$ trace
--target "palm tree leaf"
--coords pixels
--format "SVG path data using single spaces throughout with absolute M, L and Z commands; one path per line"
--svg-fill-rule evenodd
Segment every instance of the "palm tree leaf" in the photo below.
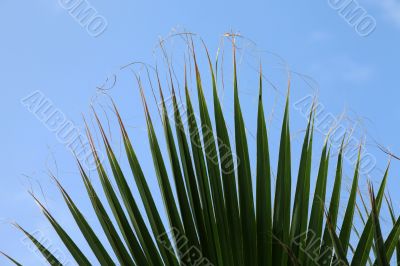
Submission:
M 280 144 L 278 162 L 278 167 L 276 184 L 274 205 L 273 222 L 273 236 L 286 244 L 289 242 L 290 218 L 291 187 L 291 157 L 289 123 L 289 92 L 286 101 L 284 117 L 282 126 Z M 275 241 L 273 248 L 273 265 L 286 265 L 287 257 L 280 244 Z
M 353 220 L 355 207 L 357 191 L 359 175 L 359 171 L 361 152 L 361 146 L 358 153 L 358 157 L 355 169 L 350 195 L 346 209 L 345 214 L 340 232 L 339 237 L 340 240 L 344 251 L 346 255 L 347 254 L 349 243 L 352 225 L 353 225 Z
M 394 224 L 392 229 L 389 234 L 384 244 L 383 250 L 385 253 L 385 257 L 389 262 L 391 259 L 395 249 L 397 249 L 398 245 L 399 245 L 400 229 L 400 217 L 396 220 L 398 221 L 394 220 Z M 392 204 L 388 204 L 390 212 L 393 213 L 393 209 L 391 205 Z M 377 260 L 374 264 L 375 265 L 379 264 L 378 257 Z M 394 218 L 394 217 L 395 216 L 391 217 Z
M 272 220 L 271 197 L 271 176 L 269 152 L 268 139 L 267 131 L 265 122 L 264 111 L 262 100 L 262 72 L 260 67 L 260 82 L 258 107 L 257 138 L 257 160 L 256 201 L 256 213 L 257 231 L 258 265 L 272 266 Z
M 136 155 L 121 117 L 116 106 L 113 101 L 114 109 L 119 122 L 121 133 L 122 135 L 126 153 L 130 166 L 133 175 L 143 204 L 151 227 L 153 231 L 154 235 L 156 239 L 160 236 L 164 234 L 166 231 L 161 219 L 160 214 L 156 206 L 140 164 Z M 172 245 L 169 238 L 163 238 L 163 241 L 156 241 L 159 250 L 163 258 L 164 262 L 168 265 L 178 265 L 177 259 L 171 250 Z
M 393 224 L 393 229 L 396 227 L 397 223 L 395 216 L 393 204 L 390 195 L 388 196 L 387 197 L 385 193 L 385 200 L 389 209 L 390 216 Z M 400 240 L 398 240 L 396 245 L 396 249 L 397 265 L 400 265 Z M 396 242 L 395 239 L 394 241 Z M 389 196 L 389 200 L 388 198 Z M 389 237 L 388 238 L 389 240 Z
M 325 203 L 326 189 L 327 177 L 328 173 L 329 161 L 329 156 L 330 152 L 327 148 L 328 143 L 328 136 L 327 138 L 321 154 L 320 164 L 318 174 L 312 206 L 307 234 L 307 252 L 310 252 L 310 254 L 319 254 L 320 247 L 322 238 L 321 237 L 323 224 Z M 311 265 L 311 259 L 315 262 L 317 258 L 310 258 L 310 255 L 306 260 L 306 265 Z
M 372 212 L 371 214 L 373 223 L 375 244 L 377 248 L 377 260 L 376 265 L 381 266 L 389 266 L 388 260 L 386 256 L 386 252 L 380 225 L 379 220 L 379 216 L 376 204 L 376 199 L 374 193 L 373 188 L 371 184 L 369 184 L 369 190 L 371 201 L 372 208 Z M 393 249 L 394 251 L 394 246 Z
M 372 222 L 373 217 L 370 215 L 365 225 L 361 236 L 355 251 L 352 261 L 352 266 L 360 265 L 364 265 L 369 257 L 370 252 L 374 235 L 373 220 Z M 384 174 L 376 199 L 376 206 L 378 214 L 379 214 L 384 194 L 385 186 L 386 186 L 389 167 L 388 166 Z
M 334 185 L 332 192 L 328 214 L 330 222 L 333 228 L 336 228 L 339 208 L 340 202 L 340 196 L 342 179 L 343 161 L 343 152 L 345 135 L 342 140 L 342 143 L 339 151 L 337 163 L 336 170 Z M 326 223 L 324 232 L 323 237 L 323 242 L 321 246 L 320 253 L 320 258 L 319 262 L 321 265 L 325 265 L 329 264 L 332 258 L 333 252 L 332 254 L 333 247 L 327 223 Z
M 159 88 L 161 99 L 162 113 L 162 117 L 165 136 L 169 156 L 172 168 L 179 205 L 184 227 L 190 246 L 194 246 L 200 248 L 198 237 L 196 232 L 195 223 L 193 219 L 193 216 L 182 173 L 179 159 L 172 131 L 169 120 L 168 113 L 166 106 L 159 79 L 158 80 Z
M 78 160 L 78 167 L 85 186 L 90 200 L 92 204 L 93 208 L 106 236 L 112 247 L 119 261 L 123 265 L 135 265 L 132 259 L 124 245 L 112 222 L 103 205 L 92 185 L 80 162 Z
M 98 124 L 105 147 L 109 162 L 115 179 L 127 211 L 136 234 L 139 240 L 148 261 L 155 265 L 162 265 L 162 260 L 153 241 L 146 225 L 137 205 L 136 201 L 133 196 L 130 188 L 127 182 L 119 164 L 115 156 L 111 146 L 102 126 L 100 121 L 95 111 L 93 110 L 96 120 Z
M 181 160 L 183 171 L 185 178 L 186 189 L 188 193 L 189 200 L 195 221 L 202 251 L 205 256 L 215 261 L 215 251 L 213 247 L 214 245 L 212 235 L 211 227 L 207 226 L 205 218 L 207 215 L 203 207 L 198 189 L 197 179 L 192 160 L 192 155 L 191 155 L 184 126 L 182 120 L 180 109 L 176 97 L 174 88 L 172 84 L 172 100 L 174 116 L 174 120 Z
M 92 265 L 68 234 L 59 224 L 51 214 L 37 198 L 33 193 L 30 193 L 33 198 L 45 216 L 49 221 L 62 241 L 69 251 L 74 258 L 78 265 Z
M 92 153 L 97 167 L 97 171 L 105 194 L 110 207 L 112 211 L 113 215 L 116 220 L 123 237 L 128 248 L 136 263 L 142 264 L 143 263 L 148 263 L 147 259 L 137 239 L 127 218 L 119 200 L 112 186 L 109 178 L 103 166 L 97 153 L 91 133 L 86 122 L 85 121 L 86 128 L 86 132 L 91 148 Z
M 302 251 L 306 245 L 307 230 L 308 222 L 309 194 L 310 190 L 311 160 L 312 154 L 313 116 L 313 112 L 311 109 L 307 128 L 302 147 L 296 189 L 293 207 L 293 212 L 292 216 L 290 237 L 292 242 L 292 248 L 293 252 L 298 258 L 300 262 L 304 263 L 305 255 Z
M 172 191 L 171 186 L 167 172 L 158 142 L 150 116 L 150 115 L 144 96 L 142 88 L 140 89 L 144 108 L 145 111 L 146 121 L 148 132 L 148 136 L 153 159 L 153 161 L 160 189 L 162 193 L 164 204 L 167 211 L 168 217 L 170 224 L 172 230 L 178 230 L 180 235 L 186 235 L 182 221 L 180 216 L 178 210 Z M 187 245 L 185 244 L 181 247 L 181 252 L 187 250 Z M 180 259 L 180 255 L 178 251 L 178 258 Z M 176 242 L 176 238 L 174 235 L 175 240 Z
M 217 140 L 222 176 L 223 186 L 226 205 L 227 214 L 229 230 L 232 243 L 234 263 L 236 265 L 243 265 L 243 241 L 241 231 L 241 222 L 240 218 L 235 171 L 236 171 L 233 153 L 230 142 L 228 131 L 222 109 L 218 95 L 216 80 L 207 47 L 206 49 L 212 81 L 214 106 L 215 121 L 217 136 Z
M 115 265 L 115 264 L 101 242 L 96 235 L 84 217 L 71 198 L 59 181 L 56 177 L 52 175 L 52 177 L 60 191 L 71 213 L 81 232 L 85 238 L 91 249 L 102 266 L 109 265 Z
M 235 135 L 237 158 L 238 185 L 239 189 L 239 199 L 241 216 L 246 218 L 242 218 L 242 233 L 244 249 L 244 258 L 247 264 L 252 265 L 256 265 L 257 251 L 256 243 L 257 239 L 257 233 L 255 217 L 254 203 L 250 163 L 246 133 L 244 122 L 239 100 L 236 67 L 236 60 L 235 49 L 234 51 L 234 60 L 233 64 L 234 70 L 234 105 Z
M 327 224 L 328 228 L 332 242 L 335 251 L 335 255 L 336 255 L 333 259 L 332 265 L 336 265 L 347 266 L 349 265 L 347 258 L 346 253 L 342 245 L 342 243 L 336 233 L 334 228 L 330 222 L 330 218 L 326 212 L 326 216 Z
M 51 251 L 49 251 L 46 247 L 41 244 L 39 240 L 35 238 L 32 234 L 29 233 L 25 230 L 19 225 L 18 224 L 14 224 L 14 226 L 18 229 L 33 243 L 50 265 L 55 266 L 62 266 L 62 263 L 53 255 Z
M 217 213 L 214 211 L 215 203 L 211 195 L 211 191 L 206 164 L 204 159 L 205 155 L 201 141 L 200 134 L 196 120 L 196 118 L 191 101 L 186 78 L 185 80 L 185 90 L 187 110 L 187 121 L 189 129 L 190 140 L 194 162 L 198 180 L 199 192 L 203 205 L 204 211 L 204 215 L 207 228 L 211 229 L 213 241 L 215 249 L 215 254 L 218 265 L 223 265 L 224 258 L 222 252 L 221 240 L 222 239 L 222 233 L 217 226 L 216 217 Z
M 0 251 L 0 255 L 1 254 L 9 260 L 15 265 L 20 266 L 22 266 L 22 264 L 21 264 L 11 257 L 5 253 Z
M 196 82 L 197 88 L 198 102 L 200 114 L 201 128 L 204 148 L 211 191 L 213 199 L 215 217 L 221 243 L 221 248 L 225 263 L 232 265 L 233 263 L 233 259 L 230 236 L 226 211 L 226 209 L 222 187 L 221 174 L 219 167 L 219 163 L 216 144 L 216 140 L 213 129 L 203 90 L 202 86 L 202 82 L 195 55 L 193 53 L 193 57 L 195 68 Z

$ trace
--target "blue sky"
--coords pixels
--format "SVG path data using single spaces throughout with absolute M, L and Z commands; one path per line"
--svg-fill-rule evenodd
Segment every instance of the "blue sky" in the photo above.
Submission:
M 330 4 L 329 0 L 304 2 L 286 1 L 157 1 L 118 1 L 114 3 L 92 0 L 88 2 L 108 25 L 100 35 L 93 38 L 62 5 L 63 1 L 49 0 L 27 1 L 3 0 L 0 4 L 0 31 L 3 37 L 0 43 L 0 71 L 2 78 L 2 102 L 0 109 L 3 125 L 0 134 L 3 150 L 0 154 L 2 173 L 0 180 L 0 249 L 18 258 L 25 265 L 37 265 L 44 262 L 24 242 L 21 234 L 9 224 L 15 220 L 31 232 L 38 230 L 57 248 L 62 249 L 68 261 L 69 256 L 26 191 L 32 188 L 73 236 L 86 248 L 55 186 L 48 176 L 47 169 L 52 169 L 81 207 L 87 211 L 88 219 L 95 224 L 96 220 L 92 212 L 71 153 L 67 149 L 46 126 L 21 104 L 21 99 L 38 90 L 78 127 L 83 127 L 82 113 L 90 117 L 89 103 L 94 102 L 98 109 L 107 100 L 99 96 L 97 88 L 117 75 L 117 83 L 108 93 L 115 99 L 128 126 L 130 135 L 139 154 L 160 208 L 163 204 L 157 193 L 157 188 L 147 144 L 142 110 L 135 80 L 129 71 L 121 71 L 121 67 L 134 61 L 140 61 L 153 64 L 162 60 L 157 44 L 160 36 L 165 37 L 172 33 L 186 30 L 200 35 L 214 56 L 224 33 L 232 31 L 241 33 L 242 56 L 239 66 L 241 73 L 241 98 L 250 133 L 254 127 L 255 108 L 254 101 L 257 96 L 257 63 L 262 59 L 265 77 L 273 81 L 279 90 L 267 86 L 266 113 L 273 119 L 268 123 L 272 141 L 271 149 L 277 152 L 276 136 L 279 130 L 282 107 L 286 84 L 286 68 L 292 70 L 292 104 L 317 91 L 324 113 L 338 116 L 344 112 L 344 124 L 357 122 L 355 138 L 359 141 L 365 137 L 367 150 L 377 161 L 377 167 L 369 176 L 377 184 L 388 159 L 376 146 L 378 142 L 399 153 L 400 96 L 398 66 L 400 59 L 400 3 L 394 0 L 361 0 L 354 2 L 376 21 L 376 29 L 367 36 L 361 36 Z M 295 142 L 294 153 L 298 152 L 306 120 L 292 105 L 292 132 Z M 400 203 L 400 197 L 396 194 L 398 162 L 393 161 L 389 187 L 395 203 Z M 178 54 L 180 44 L 172 38 L 168 41 L 175 50 L 174 54 L 181 68 L 183 55 Z M 120 152 L 120 138 L 112 122 L 114 148 Z M 229 95 L 230 83 L 226 82 L 225 108 L 229 116 Z M 295 172 L 299 157 L 293 155 Z M 348 163 L 347 177 L 351 177 L 351 163 Z M 319 155 L 321 149 L 317 146 L 314 155 Z M 8 263 L 0 257 L 0 265 Z M 319 133 L 320 143 L 325 137 Z M 225 50 L 230 48 L 225 40 Z M 98 181 L 93 175 L 97 187 Z

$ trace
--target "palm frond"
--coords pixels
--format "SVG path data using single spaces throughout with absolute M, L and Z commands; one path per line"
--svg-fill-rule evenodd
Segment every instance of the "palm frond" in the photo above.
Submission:
M 154 83 L 158 84 L 163 132 L 157 132 L 144 92 L 144 85 L 137 79 L 143 105 L 150 151 L 156 176 L 168 223 L 164 225 L 161 213 L 157 206 L 140 162 L 141 156 L 136 153 L 116 104 L 112 102 L 120 130 L 129 167 L 139 193 L 137 198 L 132 189 L 128 177 L 102 124 L 101 119 L 93 107 L 93 112 L 109 163 L 101 161 L 89 127 L 84 121 L 102 190 L 97 192 L 80 161 L 76 162 L 90 202 L 102 229 L 96 232 L 83 213 L 56 177 L 52 176 L 80 232 L 86 241 L 96 260 L 92 262 L 52 214 L 33 193 L 32 196 L 59 237 L 78 265 L 165 265 L 169 266 L 202 265 L 234 266 L 255 265 L 351 265 L 365 265 L 372 260 L 377 265 L 388 265 L 396 248 L 398 260 L 400 255 L 400 218 L 396 218 L 393 206 L 386 197 L 393 226 L 384 242 L 379 217 L 388 177 L 389 165 L 382 179 L 377 195 L 370 189 L 372 210 L 365 213 L 361 229 L 353 225 L 356 211 L 362 215 L 357 202 L 357 190 L 359 185 L 361 161 L 361 146 L 359 152 L 343 220 L 339 228 L 338 224 L 344 164 L 345 136 L 339 149 L 334 173 L 329 173 L 331 146 L 328 136 L 321 150 L 316 182 L 312 185 L 313 152 L 315 109 L 311 108 L 300 155 L 292 154 L 292 144 L 290 130 L 290 82 L 285 105 L 279 141 L 273 143 L 269 137 L 264 113 L 263 90 L 263 75 L 260 67 L 256 123 L 257 127 L 255 172 L 251 172 L 250 152 L 243 106 L 240 97 L 235 47 L 233 50 L 233 82 L 234 136 L 230 137 L 227 120 L 218 93 L 217 61 L 215 67 L 206 48 L 208 70 L 210 75 L 213 101 L 210 106 L 207 101 L 202 73 L 193 48 L 193 60 L 198 111 L 193 103 L 187 79 L 186 65 L 184 75 L 185 103 L 179 102 L 171 68 L 168 72 L 171 97 L 167 98 L 157 70 Z M 48 250 L 40 240 L 18 225 L 14 225 L 29 239 L 51 265 L 62 265 L 55 254 Z M 271 156 L 278 157 L 275 188 L 273 188 Z M 279 152 L 273 156 L 271 145 L 278 143 Z M 292 166 L 298 169 L 296 181 L 292 179 Z M 161 142 L 165 143 L 168 158 L 164 158 Z M 12 263 L 20 265 L 16 260 L 2 253 Z M 328 185 L 331 175 L 334 181 L 332 191 Z M 107 245 L 99 240 L 99 235 L 105 235 Z M 296 186 L 292 199 L 292 181 Z M 139 210 L 140 203 L 144 205 L 144 211 Z M 375 258 L 370 255 L 372 249 L 375 253 Z M 107 172 L 107 163 L 112 171 Z M 363 201 L 364 210 L 368 209 Z

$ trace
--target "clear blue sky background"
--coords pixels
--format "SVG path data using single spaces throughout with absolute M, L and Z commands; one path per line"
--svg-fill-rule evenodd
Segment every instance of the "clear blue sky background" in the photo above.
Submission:
M 345 110 L 347 116 L 361 120 L 358 136 L 366 134 L 367 149 L 378 161 L 376 171 L 369 177 L 377 184 L 381 178 L 380 170 L 387 164 L 387 157 L 376 148 L 375 140 L 400 154 L 399 132 L 400 114 L 400 76 L 398 72 L 400 59 L 400 3 L 395 0 L 360 0 L 359 4 L 377 21 L 376 31 L 363 38 L 325 1 L 207 1 L 119 1 L 113 2 L 90 0 L 91 5 L 109 22 L 106 31 L 97 38 L 90 36 L 56 0 L 21 1 L 3 0 L 0 4 L 0 31 L 2 35 L 0 46 L 1 99 L 0 110 L 2 125 L 0 133 L 2 151 L 0 155 L 1 168 L 0 191 L 0 249 L 19 259 L 25 265 L 45 264 L 24 242 L 22 234 L 9 224 L 15 220 L 32 233 L 39 229 L 55 250 L 59 248 L 69 258 L 50 226 L 27 193 L 31 186 L 73 237 L 87 249 L 55 186 L 45 172 L 49 168 L 54 171 L 93 224 L 98 227 L 71 154 L 37 118 L 20 104 L 20 100 L 38 89 L 77 126 L 82 127 L 82 112 L 90 117 L 89 104 L 98 92 L 96 88 L 115 73 L 118 77 L 116 86 L 109 92 L 116 100 L 120 108 L 158 203 L 162 207 L 150 159 L 139 96 L 133 76 L 128 72 L 119 71 L 120 67 L 133 61 L 155 62 L 155 58 L 160 61 L 160 53 L 153 55 L 159 36 L 167 36 L 175 28 L 195 32 L 204 39 L 214 56 L 223 34 L 231 30 L 239 32 L 254 42 L 239 65 L 242 70 L 241 91 L 243 108 L 249 123 L 250 134 L 255 113 L 257 71 L 251 67 L 257 66 L 258 56 L 265 60 L 265 75 L 276 83 L 279 92 L 267 86 L 267 94 L 274 96 L 266 100 L 266 114 L 276 114 L 269 123 L 272 153 L 276 153 L 278 149 L 276 138 L 280 125 L 281 112 L 286 83 L 281 63 L 273 53 L 282 57 L 291 70 L 311 77 L 318 86 L 319 101 L 325 106 L 325 112 L 339 115 Z M 292 130 L 294 142 L 293 171 L 297 170 L 299 145 L 307 120 L 292 108 Z M 312 92 L 304 81 L 293 75 L 293 103 Z M 396 204 L 400 202 L 398 194 L 398 162 L 394 160 L 388 187 Z M 113 145 L 120 154 L 120 139 L 115 128 L 115 119 L 109 111 L 113 133 Z M 225 97 L 227 116 L 232 105 L 228 91 Z M 351 179 L 351 164 L 347 163 L 346 178 Z M 251 151 L 254 155 L 254 141 L 250 140 Z M 0 265 L 7 265 L 7 261 L 0 257 Z M 92 174 L 95 185 L 99 185 L 96 175 Z M 315 151 L 317 165 L 320 146 Z M 344 190 L 343 199 L 344 204 L 348 193 Z M 225 90 L 231 89 L 229 78 Z M 325 138 L 319 133 L 319 144 Z M 268 53 L 255 52 L 255 47 Z M 175 52 L 179 61 L 183 57 Z M 126 163 L 122 152 L 121 159 Z M 364 185 L 367 177 L 363 176 Z

